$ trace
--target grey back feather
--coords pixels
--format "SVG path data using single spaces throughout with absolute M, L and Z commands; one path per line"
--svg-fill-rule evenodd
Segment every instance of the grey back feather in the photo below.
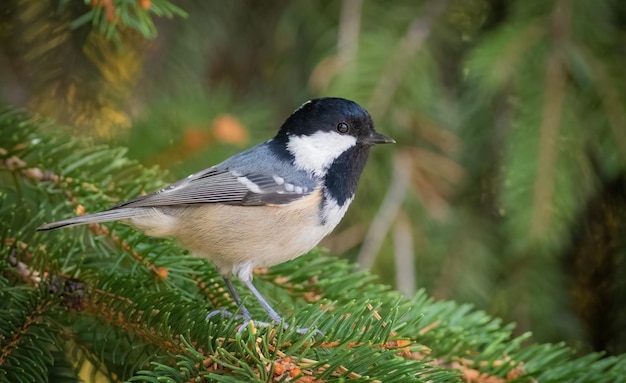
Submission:
M 301 170 L 295 168 L 289 161 L 281 160 L 270 146 L 271 140 L 238 154 L 215 166 L 193 174 L 160 190 L 119 204 L 107 211 L 73 218 L 44 225 L 36 230 L 49 230 L 62 227 L 99 222 L 121 220 L 153 214 L 152 208 L 183 206 L 187 205 L 216 203 L 238 205 L 254 206 L 271 204 L 276 205 L 285 204 L 301 198 L 313 192 L 321 181 Z
M 296 169 L 288 162 L 279 160 L 269 146 L 268 141 L 238 154 L 215 166 L 191 175 L 158 191 L 117 205 L 112 209 L 127 208 L 170 206 L 214 203 L 246 205 L 285 204 L 307 195 L 315 189 L 319 181 L 314 179 L 304 171 Z M 277 177 L 285 181 L 278 182 Z

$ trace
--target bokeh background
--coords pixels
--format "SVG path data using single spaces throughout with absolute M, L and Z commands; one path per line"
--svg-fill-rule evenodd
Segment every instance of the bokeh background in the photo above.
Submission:
M 378 274 L 381 280 L 410 295 L 422 287 L 437 299 L 455 299 L 516 323 L 518 332 L 532 331 L 538 341 L 567 341 L 581 352 L 606 349 L 609 354 L 626 352 L 626 14 L 626 2 L 618 0 L 527 0 L 402 0 L 190 1 L 140 0 L 3 0 L 0 6 L 0 104 L 23 107 L 33 114 L 62 122 L 72 134 L 115 146 L 128 147 L 127 155 L 148 166 L 160 166 L 165 181 L 172 181 L 204 168 L 273 135 L 285 118 L 310 97 L 336 96 L 354 99 L 370 111 L 379 131 L 398 140 L 394 147 L 376 148 L 361 181 L 356 200 L 339 228 L 323 244 L 333 255 L 349 258 Z

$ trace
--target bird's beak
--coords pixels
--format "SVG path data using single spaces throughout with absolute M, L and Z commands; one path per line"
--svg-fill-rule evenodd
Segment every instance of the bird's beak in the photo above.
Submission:
M 387 144 L 396 143 L 396 141 L 395 140 L 391 138 L 374 131 L 372 131 L 368 136 L 360 139 L 360 142 L 364 144 Z

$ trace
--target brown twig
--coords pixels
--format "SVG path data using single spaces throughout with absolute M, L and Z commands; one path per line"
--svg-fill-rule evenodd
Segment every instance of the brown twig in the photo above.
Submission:
M 397 152 L 394 158 L 394 170 L 392 180 L 389 188 L 381 206 L 376 215 L 364 240 L 358 256 L 357 260 L 361 268 L 368 269 L 372 266 L 379 251 L 384 239 L 400 209 L 408 188 L 411 177 L 411 158 L 407 153 Z
M 392 54 L 384 72 L 374 90 L 367 108 L 375 119 L 383 115 L 388 108 L 404 76 L 410 65 L 411 60 L 420 49 L 431 31 L 433 22 L 443 13 L 447 5 L 447 0 L 431 0 L 425 4 L 421 17 L 415 18 L 410 24 L 397 50 Z

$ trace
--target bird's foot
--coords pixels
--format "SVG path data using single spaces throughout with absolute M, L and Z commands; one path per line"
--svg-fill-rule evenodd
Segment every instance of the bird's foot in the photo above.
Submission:
M 317 329 L 314 329 L 311 333 L 311 328 L 303 327 L 299 327 L 295 329 L 296 333 L 301 334 L 299 335 L 304 335 L 310 332 L 312 336 L 318 336 L 322 337 L 325 335 L 321 330 Z M 283 324 L 284 328 L 287 329 L 290 327 L 286 324 Z
M 273 322 L 265 322 L 253 320 L 250 315 L 246 312 L 241 314 L 236 315 L 231 312 L 227 310 L 219 309 L 221 310 L 214 310 L 210 312 L 206 317 L 207 321 L 213 317 L 220 315 L 225 318 L 233 318 L 236 320 L 243 320 L 244 323 L 238 328 L 238 333 L 241 334 L 246 327 L 248 323 L 252 322 L 255 326 L 260 327 L 268 327 L 273 326 Z
M 265 328 L 278 326 L 282 323 L 283 328 L 286 330 L 292 327 L 286 323 L 281 319 L 269 321 L 263 321 L 253 320 L 249 315 L 243 314 L 238 314 L 236 315 L 226 310 L 213 310 L 207 315 L 206 320 L 218 315 L 228 318 L 233 318 L 238 320 L 243 319 L 243 325 L 239 327 L 238 332 L 240 335 L 247 328 L 247 324 L 251 322 L 255 327 L 265 327 Z M 311 332 L 311 328 L 301 328 L 299 327 L 295 329 L 296 333 L 303 335 Z M 324 337 L 324 333 L 317 329 L 312 330 L 312 335 Z
M 230 318 L 235 317 L 233 318 L 238 320 L 243 318 L 244 322 L 248 322 L 252 320 L 249 314 L 244 313 L 242 314 L 238 314 L 236 315 L 229 311 L 228 310 L 218 309 L 219 310 L 214 310 L 208 313 L 209 314 L 205 317 L 207 321 L 213 317 L 219 315 L 220 315 L 226 318 Z
M 253 325 L 257 327 L 274 327 L 282 325 L 285 330 L 293 328 L 291 326 L 283 321 L 268 321 L 270 322 L 252 320 Z M 305 335 L 309 333 L 313 336 L 318 336 L 323 337 L 324 333 L 317 329 L 312 330 L 311 328 L 299 327 L 295 328 L 295 332 L 300 335 Z M 242 325 L 238 332 L 241 333 L 248 326 Z M 245 323 L 249 323 L 249 321 Z

